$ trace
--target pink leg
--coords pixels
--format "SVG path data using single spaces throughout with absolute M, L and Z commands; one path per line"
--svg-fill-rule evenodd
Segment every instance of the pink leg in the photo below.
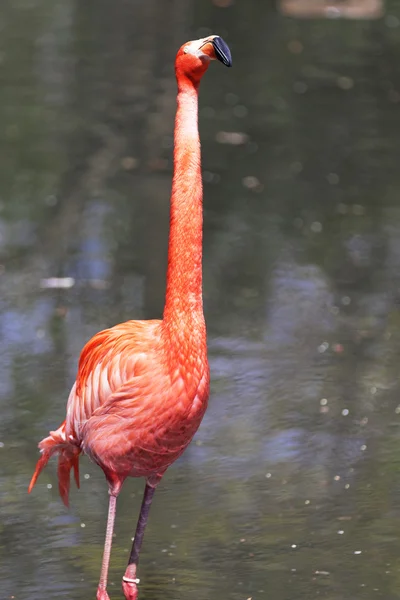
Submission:
M 110 494 L 109 503 L 109 507 L 105 541 L 104 548 L 100 579 L 97 592 L 97 600 L 110 600 L 106 590 L 110 556 L 116 511 L 116 503 L 117 497 Z

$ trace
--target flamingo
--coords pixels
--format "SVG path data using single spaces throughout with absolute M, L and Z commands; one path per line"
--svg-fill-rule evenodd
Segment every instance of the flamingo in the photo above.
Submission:
M 175 68 L 178 90 L 174 137 L 174 169 L 171 198 L 166 297 L 162 320 L 131 320 L 98 333 L 87 342 L 80 355 L 77 377 L 69 396 L 65 421 L 38 444 L 41 454 L 28 489 L 29 493 L 52 454 L 58 454 L 58 471 L 59 491 L 64 504 L 68 507 L 71 469 L 79 488 L 79 456 L 83 452 L 102 468 L 108 484 L 109 506 L 103 557 L 96 600 L 108 600 L 107 581 L 117 499 L 126 477 L 144 477 L 146 481 L 143 499 L 129 560 L 121 583 L 126 600 L 137 600 L 137 570 L 140 551 L 151 504 L 155 490 L 167 468 L 181 455 L 192 439 L 205 413 L 209 394 L 209 372 L 202 298 L 202 186 L 200 144 L 198 128 L 198 98 L 199 84 L 211 61 L 217 59 L 230 68 L 232 64 L 230 49 L 220 36 L 211 35 L 182 45 L 176 56 Z

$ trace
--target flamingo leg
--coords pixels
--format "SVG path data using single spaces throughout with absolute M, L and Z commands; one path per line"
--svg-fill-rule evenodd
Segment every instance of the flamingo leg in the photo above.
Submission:
M 133 543 L 127 568 L 123 577 L 122 585 L 126 600 L 136 600 L 138 592 L 137 587 L 138 580 L 136 579 L 136 575 L 140 551 L 151 505 L 155 490 L 155 488 L 146 483 L 145 489 L 140 512 L 135 534 Z
M 110 557 L 116 510 L 116 506 L 117 496 L 110 494 L 109 503 L 109 507 L 107 523 L 106 534 L 100 578 L 97 593 L 96 600 L 110 600 L 106 590 Z

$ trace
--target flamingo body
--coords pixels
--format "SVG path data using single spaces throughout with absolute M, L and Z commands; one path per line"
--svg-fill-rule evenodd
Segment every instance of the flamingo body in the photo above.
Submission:
M 81 359 L 84 364 L 74 394 L 70 396 L 67 410 L 66 435 L 76 435 L 84 450 L 104 471 L 108 480 L 122 482 L 127 476 L 157 478 L 181 455 L 198 428 L 206 409 L 209 391 L 209 371 L 205 345 L 200 349 L 189 341 L 181 356 L 176 356 L 162 322 L 130 321 L 105 332 L 101 345 L 97 345 L 97 336 L 91 340 Z
M 39 444 L 42 454 L 30 490 L 53 452 L 59 452 L 59 486 L 62 499 L 68 506 L 69 472 L 72 467 L 77 471 L 77 458 L 82 450 L 102 468 L 109 483 L 119 489 L 127 476 L 142 477 L 156 481 L 183 452 L 198 429 L 207 406 L 209 391 L 209 372 L 205 340 L 186 340 L 175 353 L 168 329 L 162 321 L 129 321 L 98 333 L 85 345 L 80 356 L 77 379 L 71 390 L 67 405 L 67 417 L 63 424 Z

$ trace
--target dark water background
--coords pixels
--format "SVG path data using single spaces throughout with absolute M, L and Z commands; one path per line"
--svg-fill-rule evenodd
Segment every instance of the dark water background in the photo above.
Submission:
M 156 494 L 142 555 L 140 570 L 142 600 L 263 600 L 368 600 L 400 597 L 400 2 L 387 2 L 385 18 L 376 21 L 298 20 L 282 17 L 270 0 L 203 1 L 199 0 L 2 0 L 0 7 L 0 503 L 0 599 L 35 600 L 59 598 L 82 600 L 94 598 L 99 574 L 108 498 L 103 472 L 83 459 L 81 492 L 73 491 L 69 512 L 58 499 L 54 462 L 28 498 L 26 488 L 37 458 L 36 442 L 62 421 L 81 346 L 96 331 L 129 318 L 160 317 L 163 304 L 171 167 L 171 141 L 176 89 L 172 67 L 175 51 L 185 41 L 216 31 L 231 45 L 234 69 L 213 65 L 202 84 L 200 119 L 205 187 L 204 291 L 212 374 L 212 396 L 209 410 L 195 440 L 182 459 L 169 470 Z M 120 496 L 110 575 L 111 598 L 121 598 L 120 583 L 136 521 L 144 482 L 130 480 Z M 51 289 L 51 277 L 66 278 L 67 289 Z

